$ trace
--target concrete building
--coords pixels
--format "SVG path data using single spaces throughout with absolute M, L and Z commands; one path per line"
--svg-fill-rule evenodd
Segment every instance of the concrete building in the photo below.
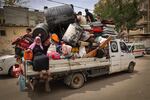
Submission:
M 4 8 L 0 8 L 0 55 L 3 54 L 15 53 L 14 52 L 14 50 L 11 44 L 13 40 L 15 40 L 17 37 L 22 35 L 25 34 L 26 28 L 29 27 L 34 28 L 34 26 L 35 26 L 39 23 L 44 22 L 44 13 L 37 10 L 33 10 L 31 11 L 30 9 L 22 7 L 17 7 L 7 6 L 2 7 Z
M 137 22 L 137 26 L 135 30 L 131 30 L 129 33 L 129 41 L 136 42 L 140 42 L 144 43 L 145 47 L 150 47 L 150 0 L 144 0 L 140 5 L 140 11 L 142 15 L 142 18 Z

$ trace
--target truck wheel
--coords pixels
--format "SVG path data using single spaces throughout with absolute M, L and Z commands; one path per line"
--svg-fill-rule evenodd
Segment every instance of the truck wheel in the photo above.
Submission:
M 132 63 L 130 63 L 127 71 L 130 73 L 134 72 L 134 64 Z
M 80 73 L 75 73 L 72 77 L 70 85 L 70 87 L 76 89 L 82 87 L 84 85 L 85 79 L 84 81 L 84 76 Z

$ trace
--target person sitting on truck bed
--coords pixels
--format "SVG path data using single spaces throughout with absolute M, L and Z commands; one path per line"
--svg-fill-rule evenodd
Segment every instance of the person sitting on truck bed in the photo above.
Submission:
M 41 42 L 41 38 L 38 36 L 37 36 L 34 41 L 29 47 L 29 49 L 31 49 L 33 53 L 33 56 L 36 56 L 44 53 L 43 47 Z

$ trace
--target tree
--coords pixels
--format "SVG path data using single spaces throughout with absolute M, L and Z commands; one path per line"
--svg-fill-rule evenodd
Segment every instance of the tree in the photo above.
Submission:
M 12 6 L 19 5 L 20 6 L 29 2 L 29 0 L 2 0 L 3 5 L 8 6 Z
M 103 20 L 104 19 L 113 19 L 115 21 L 116 27 L 118 31 L 122 31 L 122 27 L 123 27 L 127 28 L 128 32 L 131 28 L 132 29 L 136 26 L 136 22 L 141 18 L 140 10 L 139 9 L 139 5 L 141 1 L 142 0 L 100 0 L 95 6 L 94 14 L 95 13 L 96 14 L 100 14 Z

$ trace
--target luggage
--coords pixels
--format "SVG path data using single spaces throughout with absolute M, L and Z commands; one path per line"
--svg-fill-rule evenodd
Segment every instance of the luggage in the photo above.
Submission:
M 33 70 L 35 71 L 48 70 L 49 68 L 49 60 L 48 56 L 47 56 L 43 54 L 42 55 L 34 56 L 33 61 Z
M 52 29 L 59 25 L 68 25 L 72 23 L 74 23 L 75 20 L 74 11 L 71 5 L 61 5 L 63 6 L 52 7 L 47 9 L 45 12 L 46 21 L 47 21 L 49 27 Z
M 82 33 L 84 32 L 82 28 L 76 24 L 70 24 L 64 35 L 62 39 L 64 41 L 70 45 L 75 46 L 77 45 L 77 43 L 81 37 Z

